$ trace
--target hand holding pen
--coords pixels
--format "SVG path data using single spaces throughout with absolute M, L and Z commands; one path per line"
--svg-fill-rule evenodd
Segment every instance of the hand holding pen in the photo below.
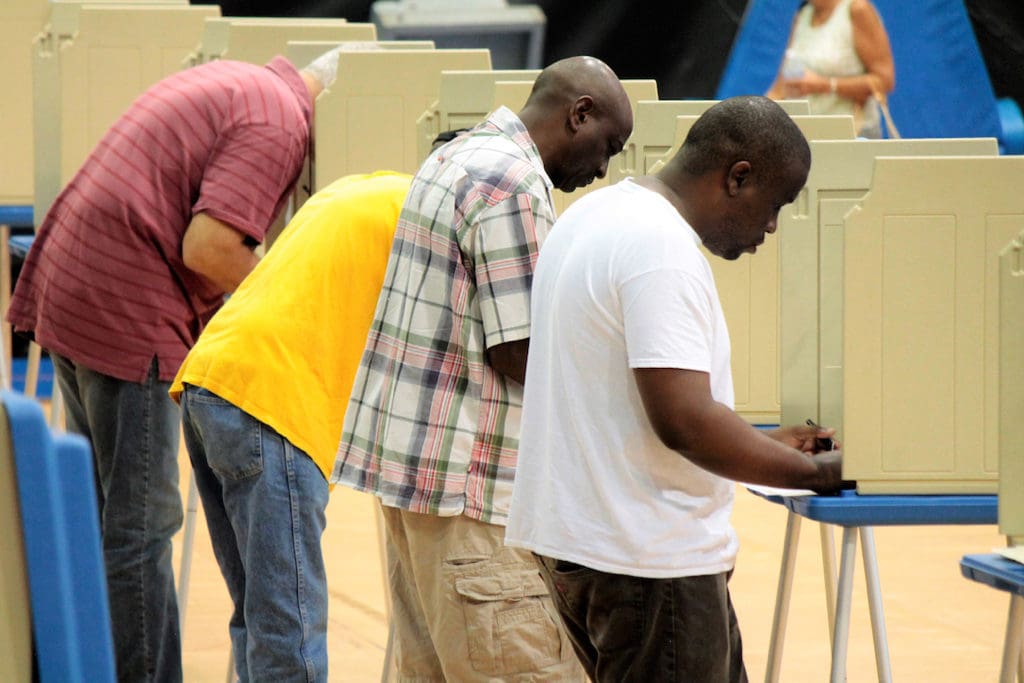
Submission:
M 830 436 L 819 436 L 815 438 L 815 452 L 828 451 L 836 450 L 837 446 L 836 441 Z M 805 423 L 819 432 L 825 432 L 829 431 L 814 422 L 812 419 L 808 418 Z

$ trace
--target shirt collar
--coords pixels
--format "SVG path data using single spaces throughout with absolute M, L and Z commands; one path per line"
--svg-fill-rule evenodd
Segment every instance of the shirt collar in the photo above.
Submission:
M 521 149 L 540 175 L 549 191 L 554 187 L 544 167 L 544 164 L 539 152 L 526 127 L 518 116 L 507 107 L 501 106 L 488 117 L 487 124 L 494 126 L 510 138 Z
M 313 102 L 305 82 L 294 65 L 282 56 L 276 56 L 264 66 L 284 81 L 296 96 L 308 125 L 312 125 Z

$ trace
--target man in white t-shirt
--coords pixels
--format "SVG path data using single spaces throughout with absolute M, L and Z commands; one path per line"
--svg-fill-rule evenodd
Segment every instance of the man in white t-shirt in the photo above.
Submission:
M 842 486 L 838 450 L 813 456 L 816 439 L 833 433 L 802 425 L 765 434 L 734 414 L 729 337 L 711 270 L 698 245 L 730 261 L 751 252 L 776 228 L 780 207 L 793 201 L 805 183 L 810 165 L 810 148 L 798 128 L 776 103 L 762 97 L 741 97 L 712 106 L 695 124 L 681 149 L 658 175 L 626 180 L 579 200 L 558 220 L 540 254 L 533 284 L 532 322 L 520 448 L 505 544 L 533 550 L 577 653 L 592 680 L 604 681 L 746 681 L 740 637 L 727 586 L 739 543 L 729 521 L 735 481 L 832 491 Z

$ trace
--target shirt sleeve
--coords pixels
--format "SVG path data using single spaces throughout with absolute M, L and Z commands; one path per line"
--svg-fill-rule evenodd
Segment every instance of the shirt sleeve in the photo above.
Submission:
M 628 359 L 630 368 L 657 367 L 677 368 L 707 372 L 711 371 L 714 322 L 713 292 L 697 278 L 683 270 L 675 268 L 661 268 L 647 272 L 624 283 L 621 288 L 621 297 Z
M 479 308 L 484 330 L 486 347 L 491 348 L 499 344 L 529 338 L 530 291 L 535 266 L 541 243 L 550 230 L 553 221 L 549 209 L 536 197 L 525 193 L 511 196 L 481 212 L 474 235 L 472 247 Z
M 193 213 L 205 213 L 233 227 L 258 242 L 262 242 L 268 228 L 283 206 L 288 192 L 297 180 L 306 152 L 305 135 L 270 125 L 249 125 L 235 128 L 224 133 L 219 139 L 204 172 L 199 197 L 193 207 Z

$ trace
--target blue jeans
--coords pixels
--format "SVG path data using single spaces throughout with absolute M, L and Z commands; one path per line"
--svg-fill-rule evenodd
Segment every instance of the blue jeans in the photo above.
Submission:
M 187 385 L 181 399 L 185 441 L 195 473 L 216 559 L 224 576 L 234 608 L 229 627 L 237 672 L 240 681 L 306 682 L 327 681 L 327 583 L 321 547 L 329 489 L 325 477 L 312 459 L 268 426 L 205 389 Z
M 183 515 L 178 479 L 178 451 L 180 412 L 168 395 L 169 383 L 159 381 L 156 358 L 144 384 L 124 381 L 87 369 L 53 353 L 54 370 L 66 405 L 68 431 L 83 435 L 92 443 L 103 548 L 108 586 L 116 664 L 119 681 L 182 681 L 180 632 L 172 563 L 172 537 L 181 527 Z
M 747 676 L 743 662 L 740 633 L 728 590 L 729 572 L 712 575 L 662 579 L 644 578 L 606 573 L 569 562 L 536 555 L 538 566 L 578 657 L 593 683 L 746 683 Z

